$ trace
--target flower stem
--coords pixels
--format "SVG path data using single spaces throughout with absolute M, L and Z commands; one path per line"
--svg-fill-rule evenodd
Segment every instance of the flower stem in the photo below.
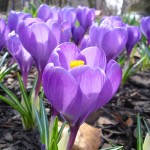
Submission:
M 72 150 L 73 145 L 78 131 L 79 127 L 80 126 L 76 126 L 74 127 L 70 127 L 70 134 L 68 143 L 67 148 L 67 150 Z
M 38 72 L 38 79 L 36 84 L 35 93 L 35 100 L 38 95 L 40 90 L 40 89 L 42 77 L 42 72 Z
M 22 71 L 22 76 L 25 89 L 27 88 L 27 84 L 28 72 Z

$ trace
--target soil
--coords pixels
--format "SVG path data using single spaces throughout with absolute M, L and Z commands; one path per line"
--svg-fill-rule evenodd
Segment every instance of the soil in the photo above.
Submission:
M 99 148 L 102 148 L 111 146 L 110 143 L 116 145 L 123 145 L 125 150 L 136 150 L 136 140 L 137 114 L 139 113 L 141 117 L 145 118 L 148 124 L 150 125 L 150 70 L 140 72 L 130 78 L 126 84 L 120 86 L 120 88 L 117 93 L 109 103 L 104 107 L 89 116 L 86 123 L 92 124 L 91 125 L 102 129 L 101 144 Z M 0 150 L 40 150 L 40 144 L 39 133 L 36 131 L 25 131 L 22 126 L 20 117 L 17 112 L 5 103 L 0 100 Z M 20 96 L 19 88 L 17 79 L 16 70 L 11 72 L 11 74 L 7 75 L 4 80 L 5 85 L 19 96 Z M 30 73 L 29 77 L 29 81 L 27 89 L 30 90 L 34 78 L 37 73 L 35 68 L 33 67 Z M 0 94 L 4 94 L 1 89 L 0 90 Z M 46 108 L 48 107 L 46 100 Z

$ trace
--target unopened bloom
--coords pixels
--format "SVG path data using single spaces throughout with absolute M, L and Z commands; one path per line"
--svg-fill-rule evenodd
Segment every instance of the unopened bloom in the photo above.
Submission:
M 4 19 L 0 19 L 0 50 L 2 50 L 5 46 L 6 48 L 6 42 L 7 36 L 9 32 L 9 29 L 7 27 Z
M 58 45 L 64 42 L 69 42 L 71 38 L 71 24 L 68 22 L 64 22 L 60 23 L 57 21 L 50 19 L 49 19 L 46 23 L 49 27 L 51 31 L 55 37 L 56 41 L 57 41 L 57 45 Z
M 40 87 L 41 79 L 42 74 L 45 67 L 47 63 L 49 58 L 52 51 L 56 46 L 56 40 L 53 34 L 48 26 L 45 22 L 42 22 L 37 19 L 26 19 L 19 24 L 19 37 L 23 45 L 33 58 L 39 73 L 38 79 L 38 83 L 39 85 L 36 91 L 36 96 L 38 92 Z
M 117 21 L 118 22 L 113 21 L 113 25 L 111 25 L 111 23 L 106 24 L 108 23 L 105 22 L 105 23 L 98 26 L 93 25 L 90 29 L 89 33 L 91 45 L 96 46 L 103 49 L 106 55 L 107 59 L 108 62 L 110 59 L 114 59 L 122 52 L 126 45 L 128 37 L 128 32 L 125 26 L 123 25 L 122 27 L 122 21 L 121 23 Z M 104 21 L 108 21 L 109 22 L 111 20 L 103 20 L 102 24 Z
M 142 32 L 147 39 L 149 45 L 150 43 L 150 17 L 143 17 L 141 20 L 140 27 Z
M 77 9 L 77 18 L 80 24 L 84 29 L 86 31 L 90 26 L 94 20 L 95 18 L 95 9 L 87 8 L 89 7 L 78 6 Z
M 97 47 L 90 47 L 85 49 L 81 51 L 75 45 L 71 43 L 63 43 L 57 47 L 53 52 L 47 65 L 44 70 L 42 79 L 43 87 L 46 96 L 48 100 L 54 109 L 62 115 L 64 119 L 68 122 L 71 128 L 70 139 L 67 150 L 70 150 L 74 141 L 77 131 L 79 127 L 85 120 L 90 113 L 96 110 L 106 104 L 112 97 L 116 92 L 118 88 L 121 81 L 121 68 L 114 60 L 110 60 L 108 64 L 106 62 L 106 58 L 105 54 L 102 49 L 98 49 Z
M 21 21 L 27 19 L 25 18 L 30 18 L 33 16 L 31 14 L 22 12 L 10 11 L 9 15 L 8 16 L 8 26 L 10 30 L 11 31 L 15 30 L 15 32 L 18 32 L 18 25 Z
M 38 9 L 37 17 L 41 19 L 46 22 L 47 20 L 52 19 L 59 22 L 60 20 L 61 22 L 60 13 L 60 9 L 56 7 L 49 7 L 48 5 L 44 4 L 40 5 L 40 7 Z
M 27 83 L 27 79 L 28 73 L 33 62 L 32 56 L 30 55 L 26 49 L 25 49 L 20 41 L 20 40 L 17 34 L 16 35 L 14 31 L 12 31 L 12 32 L 8 34 L 7 45 L 8 50 L 13 57 L 14 57 L 18 64 L 21 70 L 22 74 L 25 87 L 26 87 Z
M 128 39 L 126 44 L 126 48 L 128 56 L 129 56 L 135 44 L 140 40 L 141 36 L 140 28 L 137 26 L 127 26 L 128 35 Z

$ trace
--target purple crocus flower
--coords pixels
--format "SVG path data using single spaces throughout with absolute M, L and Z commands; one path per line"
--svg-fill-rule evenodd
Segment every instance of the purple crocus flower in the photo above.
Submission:
M 140 28 L 137 26 L 127 26 L 128 34 L 128 39 L 126 44 L 126 48 L 128 56 L 129 56 L 135 44 L 141 39 L 141 35 Z
M 60 22 L 61 21 L 60 10 L 59 8 L 55 7 L 49 7 L 48 5 L 44 4 L 40 5 L 40 6 L 38 10 L 37 17 L 38 17 L 46 22 L 47 20 L 52 19 Z
M 72 29 L 72 36 L 73 40 L 76 45 L 79 45 L 81 41 L 84 36 L 85 32 L 84 28 L 81 26 L 75 27 L 77 26 L 73 26 Z
M 143 17 L 141 20 L 140 27 L 142 32 L 147 39 L 148 43 L 149 46 L 150 42 L 150 17 Z
M 56 40 L 53 34 L 48 26 L 45 22 L 38 22 L 37 19 L 32 19 L 34 20 L 28 19 L 26 19 L 19 24 L 19 37 L 23 45 L 33 58 L 39 73 L 38 78 L 36 93 L 36 97 L 38 93 L 40 88 L 41 79 L 43 71 L 46 65 L 52 51 L 56 46 Z
M 76 9 L 71 7 L 65 7 L 61 9 L 61 14 L 62 22 L 65 21 L 70 22 L 71 25 L 74 25 L 76 21 Z
M 50 28 L 51 31 L 54 35 L 57 41 L 57 45 L 58 45 L 64 42 L 69 42 L 71 38 L 71 24 L 68 22 L 64 22 L 60 23 L 54 20 L 50 19 L 45 23 L 50 27 Z
M 25 49 L 20 41 L 20 40 L 17 34 L 16 35 L 14 31 L 12 31 L 12 32 L 8 34 L 7 44 L 8 50 L 13 57 L 14 57 L 18 64 L 21 70 L 23 78 L 25 88 L 27 85 L 27 79 L 28 73 L 33 62 L 32 56 L 30 55 L 26 49 Z
M 20 22 L 21 21 L 27 19 L 25 18 L 30 18 L 33 16 L 31 14 L 22 12 L 10 11 L 9 15 L 8 16 L 8 26 L 10 30 L 11 31 L 15 30 L 16 34 L 18 31 L 18 25 Z
M 55 48 L 52 54 L 48 63 L 44 70 L 42 79 L 43 87 L 45 94 L 53 108 L 61 114 L 65 120 L 67 120 L 70 126 L 70 137 L 68 145 L 67 150 L 71 150 L 73 144 L 79 127 L 85 120 L 90 113 L 96 110 L 106 104 L 112 97 L 116 92 L 118 88 L 121 81 L 121 68 L 114 60 L 110 60 L 108 64 L 106 62 L 106 58 L 105 54 L 102 49 L 98 49 L 97 47 L 90 47 L 85 49 L 81 51 L 75 45 L 71 43 L 64 43 Z
M 128 37 L 128 33 L 126 27 L 120 27 L 101 25 L 103 26 L 96 27 L 98 26 L 92 26 L 90 29 L 89 33 L 91 44 L 91 45 L 96 46 L 103 49 L 106 54 L 107 60 L 108 62 L 111 59 L 115 59 L 123 50 L 124 49 L 127 42 Z
M 90 25 L 91 25 L 95 18 L 95 9 L 93 9 L 86 7 L 78 6 L 77 9 L 77 18 L 80 24 L 84 29 L 86 31 Z

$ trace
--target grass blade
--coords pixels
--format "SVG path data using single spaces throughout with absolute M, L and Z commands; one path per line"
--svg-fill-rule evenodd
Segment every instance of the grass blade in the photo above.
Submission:
M 67 123 L 68 122 L 64 121 L 58 133 L 57 144 L 59 142 L 64 128 L 65 128 L 65 126 Z
M 40 133 L 41 141 L 44 145 L 43 131 L 41 120 L 38 112 L 36 108 L 35 107 L 34 105 L 33 108 L 33 109 L 35 116 L 38 126 L 39 131 Z
M 40 103 L 41 107 L 40 111 L 41 117 L 41 122 L 43 130 L 43 134 L 45 141 L 45 143 L 44 143 L 48 149 L 49 145 L 49 125 L 47 116 L 44 105 L 43 100 L 41 100 Z
M 142 140 L 142 134 L 141 123 L 141 119 L 139 114 L 138 113 L 137 120 L 137 150 L 142 150 L 143 141 Z
M 8 99 L 1 95 L 0 94 L 0 99 L 11 106 L 16 110 L 22 115 L 27 116 L 27 114 L 22 106 L 21 108 L 19 104 L 19 106 L 17 105 L 12 101 Z
M 13 103 L 14 103 L 23 110 L 25 111 L 24 107 L 20 104 L 20 102 L 16 96 L 8 89 L 3 85 L 0 83 L 0 86 L 11 99 L 12 99 Z
M 6 75 L 8 74 L 17 67 L 17 64 L 15 64 L 5 70 L 0 74 L 0 82 L 5 76 Z
M 24 85 L 20 76 L 18 72 L 18 79 L 20 87 L 21 93 L 22 91 L 23 98 L 27 111 L 29 114 L 30 115 L 32 116 L 32 111 L 31 102 L 26 92 Z
M 0 64 L 0 69 L 2 67 L 3 63 L 4 63 L 6 58 L 8 54 L 8 52 L 6 52 L 1 59 Z

